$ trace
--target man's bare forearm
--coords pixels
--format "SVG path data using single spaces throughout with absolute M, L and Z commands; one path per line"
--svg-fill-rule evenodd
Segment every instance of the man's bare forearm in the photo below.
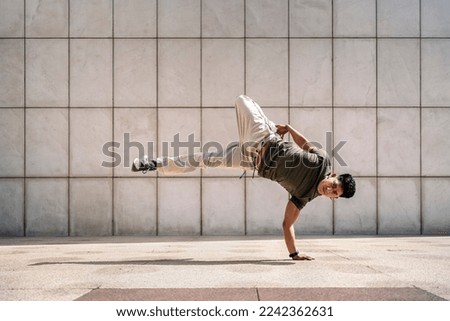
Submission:
M 292 138 L 297 145 L 301 148 L 306 151 L 309 151 L 313 146 L 308 140 L 308 139 L 290 125 L 286 125 L 288 132 L 291 134 Z
M 298 218 L 300 214 L 300 210 L 296 207 L 292 201 L 289 201 L 286 207 L 284 220 L 283 223 L 283 230 L 285 242 L 289 253 L 293 254 L 297 252 L 297 254 L 290 257 L 295 260 L 313 260 L 314 258 L 303 254 L 299 254 L 296 248 L 295 241 L 295 233 L 294 224 Z
M 284 228 L 283 229 L 284 237 L 287 248 L 289 253 L 293 253 L 296 251 L 295 238 L 295 230 L 293 226 L 288 227 Z
M 295 235 L 294 224 L 299 216 L 300 212 L 294 204 L 293 202 L 289 201 L 286 207 L 285 211 L 285 215 L 283 223 L 283 230 L 285 242 L 289 253 L 292 253 L 296 251 L 295 240 Z

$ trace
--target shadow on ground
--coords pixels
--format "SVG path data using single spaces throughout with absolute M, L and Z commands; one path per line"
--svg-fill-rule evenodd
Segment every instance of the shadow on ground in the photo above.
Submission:
M 146 265 L 169 266 L 204 266 L 227 265 L 267 265 L 272 266 L 291 265 L 296 263 L 292 261 L 282 260 L 233 260 L 229 261 L 217 260 L 205 260 L 183 259 L 164 259 L 162 260 L 135 260 L 113 261 L 77 261 L 73 262 L 69 261 L 53 262 L 41 262 L 28 265 L 31 266 L 56 265 L 129 265 Z

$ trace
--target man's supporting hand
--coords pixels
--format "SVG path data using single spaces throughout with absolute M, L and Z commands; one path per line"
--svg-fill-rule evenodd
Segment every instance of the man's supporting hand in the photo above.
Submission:
M 285 134 L 289 132 L 288 125 L 278 124 L 276 126 L 277 130 L 277 134 L 278 134 L 283 138 Z

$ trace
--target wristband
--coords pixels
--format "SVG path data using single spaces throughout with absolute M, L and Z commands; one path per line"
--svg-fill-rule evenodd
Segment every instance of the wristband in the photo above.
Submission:
M 289 254 L 289 257 L 292 258 L 293 258 L 299 254 L 299 252 L 297 251 L 294 252 Z

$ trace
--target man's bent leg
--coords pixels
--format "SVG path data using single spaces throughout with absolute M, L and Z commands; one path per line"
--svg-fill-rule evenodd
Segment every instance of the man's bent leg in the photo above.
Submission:
M 264 139 L 271 137 L 275 137 L 276 129 L 275 124 L 266 117 L 261 108 L 256 102 L 249 97 L 244 95 L 241 95 L 237 97 L 235 104 L 238 126 L 240 141 L 241 146 L 242 144 L 250 142 L 255 142 L 257 143 Z
M 276 125 L 266 117 L 261 108 L 256 102 L 249 97 L 244 95 L 241 95 L 237 97 L 235 104 L 240 143 L 243 163 L 248 164 L 252 164 L 257 154 L 257 149 L 260 148 L 262 143 L 276 137 Z

